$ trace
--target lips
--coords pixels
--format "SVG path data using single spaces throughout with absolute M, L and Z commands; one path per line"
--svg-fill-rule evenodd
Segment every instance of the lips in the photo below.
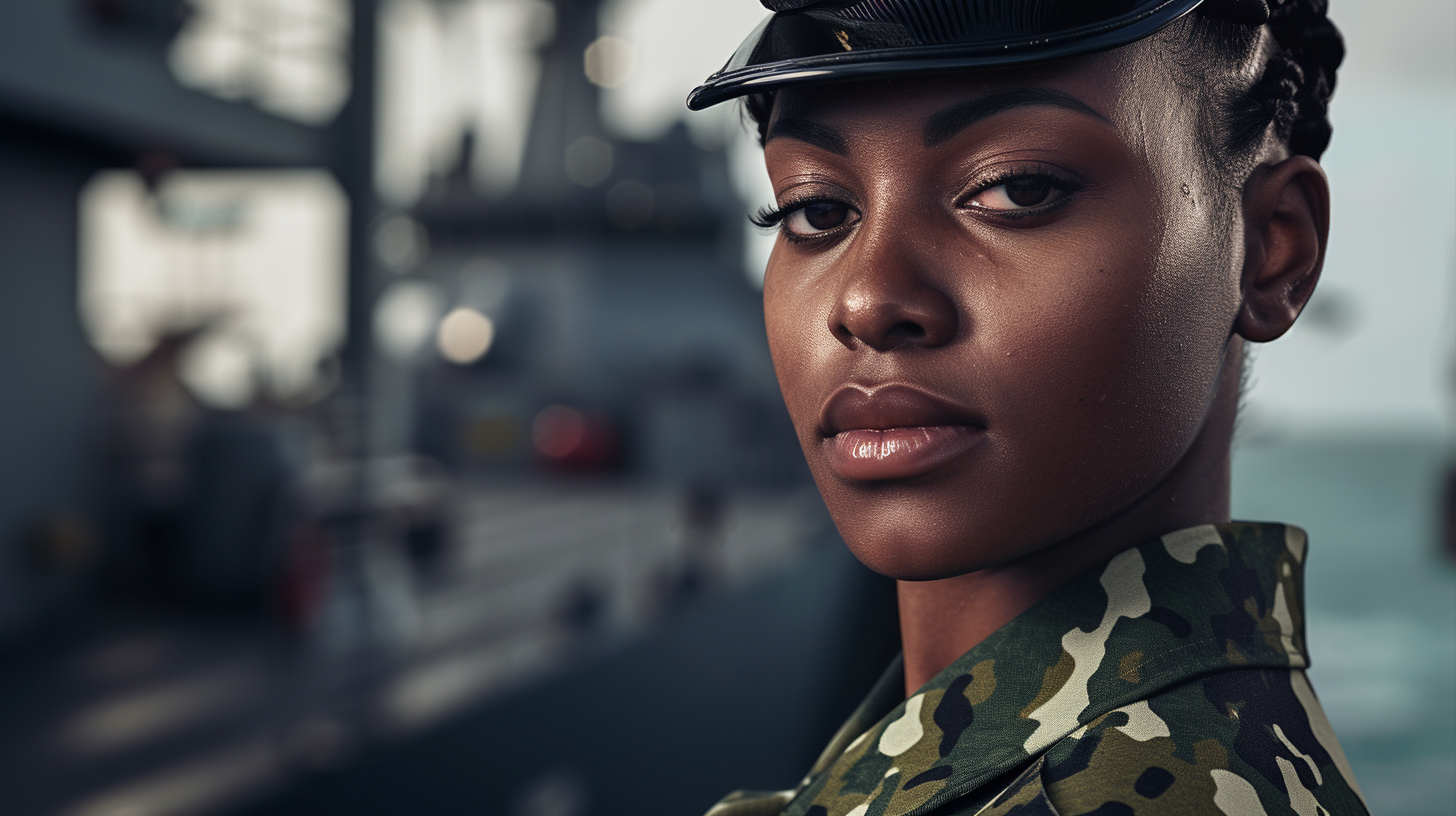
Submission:
M 837 390 L 825 404 L 821 414 L 821 434 L 825 439 L 826 461 L 840 477 L 853 481 L 874 481 L 907 478 L 926 473 L 968 452 L 984 437 L 985 425 L 969 409 L 907 385 L 888 385 L 871 389 L 850 385 Z

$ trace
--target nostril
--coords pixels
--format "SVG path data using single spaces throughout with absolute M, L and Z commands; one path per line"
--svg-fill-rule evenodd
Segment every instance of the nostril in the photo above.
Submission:
M 891 347 L 922 340 L 926 334 L 926 330 L 917 323 L 909 321 L 902 321 L 891 326 L 885 334 L 884 341 L 886 345 Z

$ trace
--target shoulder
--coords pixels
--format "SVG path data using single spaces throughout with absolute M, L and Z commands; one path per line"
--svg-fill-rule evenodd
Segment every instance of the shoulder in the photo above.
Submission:
M 1213 673 L 1109 712 L 1056 744 L 1041 758 L 1037 781 L 1053 813 L 1146 816 L 1158 814 L 1286 814 L 1338 816 L 1366 814 L 1357 785 L 1302 672 L 1296 670 L 1250 669 Z

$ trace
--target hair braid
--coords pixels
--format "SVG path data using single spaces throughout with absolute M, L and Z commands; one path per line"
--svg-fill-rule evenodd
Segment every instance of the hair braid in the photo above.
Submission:
M 1332 127 L 1328 118 L 1328 105 L 1335 85 L 1336 71 L 1344 56 L 1343 39 L 1328 17 L 1328 0 L 1209 0 L 1199 7 L 1199 18 L 1219 29 L 1212 38 L 1225 51 L 1252 48 L 1258 26 L 1267 25 L 1278 48 L 1270 57 L 1259 80 L 1234 101 L 1228 123 L 1228 148 L 1237 154 L 1256 144 L 1268 126 L 1295 153 L 1318 159 L 1329 143 Z
M 1328 105 L 1336 83 L 1336 71 L 1343 59 L 1345 51 L 1342 36 L 1327 16 L 1328 8 L 1327 0 L 1290 0 L 1272 11 L 1269 24 L 1274 37 L 1284 51 L 1302 70 L 1303 77 L 1295 101 L 1299 109 L 1289 131 L 1288 142 L 1292 152 L 1318 159 L 1329 143 L 1332 131 L 1328 116 Z

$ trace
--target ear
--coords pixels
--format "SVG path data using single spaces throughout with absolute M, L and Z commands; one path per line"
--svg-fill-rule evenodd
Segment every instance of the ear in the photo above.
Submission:
M 1241 283 L 1243 301 L 1233 329 L 1248 341 L 1265 342 L 1278 338 L 1292 326 L 1315 288 L 1323 265 L 1329 230 L 1329 191 L 1327 178 L 1321 166 L 1312 158 L 1300 155 L 1255 170 L 1244 188 L 1244 261 Z

